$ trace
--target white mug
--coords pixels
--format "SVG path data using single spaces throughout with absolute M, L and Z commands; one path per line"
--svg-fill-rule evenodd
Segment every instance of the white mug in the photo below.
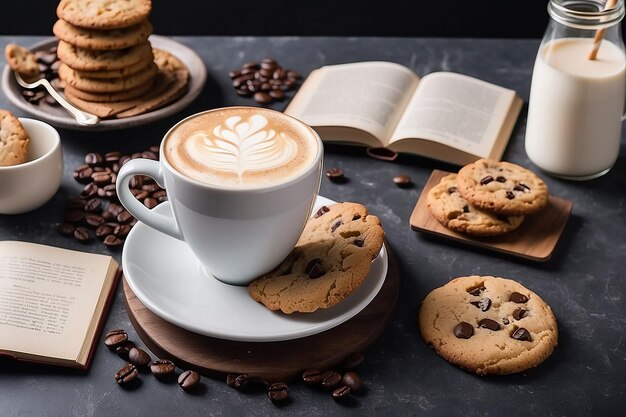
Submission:
M 185 242 L 198 260 L 205 272 L 226 283 L 236 285 L 245 285 L 278 265 L 294 247 L 309 217 L 318 192 L 321 179 L 323 148 L 320 138 L 314 130 L 294 118 L 280 114 L 294 123 L 299 123 L 309 131 L 311 138 L 317 142 L 317 151 L 312 163 L 293 178 L 273 185 L 250 188 L 238 188 L 208 184 L 189 177 L 176 170 L 165 156 L 164 145 L 169 134 L 178 126 L 199 115 L 189 116 L 170 129 L 160 144 L 160 161 L 138 159 L 132 160 L 123 165 L 117 177 L 117 192 L 120 200 L 130 213 L 150 227 Z M 165 216 L 151 211 L 138 201 L 129 190 L 129 182 L 136 175 L 146 175 L 155 179 L 158 184 L 166 189 L 173 217 Z

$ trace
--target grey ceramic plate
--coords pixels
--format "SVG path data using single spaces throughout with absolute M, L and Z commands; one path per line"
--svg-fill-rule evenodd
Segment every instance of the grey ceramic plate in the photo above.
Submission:
M 10 102 L 33 117 L 47 122 L 57 127 L 79 130 L 106 130 L 119 129 L 146 124 L 171 115 L 185 108 L 199 95 L 206 81 L 207 74 L 205 65 L 199 56 L 190 48 L 169 38 L 155 35 L 149 37 L 152 46 L 169 52 L 181 60 L 189 68 L 190 80 L 186 94 L 171 104 L 156 110 L 140 115 L 121 119 L 103 120 L 97 125 L 90 127 L 78 125 L 73 117 L 61 107 L 53 107 L 44 103 L 34 105 L 26 101 L 22 96 L 21 89 L 15 80 L 10 68 L 6 65 L 3 72 L 1 82 L 3 91 Z M 52 38 L 30 46 L 31 51 L 50 48 L 57 43 L 57 39 Z

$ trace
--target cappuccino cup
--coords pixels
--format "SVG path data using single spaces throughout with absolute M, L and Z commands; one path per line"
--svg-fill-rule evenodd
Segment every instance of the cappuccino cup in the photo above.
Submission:
M 204 272 L 228 284 L 244 285 L 276 267 L 295 246 L 309 217 L 318 192 L 321 179 L 323 148 L 320 138 L 313 129 L 296 119 L 276 111 L 254 107 L 226 107 L 207 111 L 193 115 L 181 121 L 169 130 L 161 142 L 159 161 L 136 159 L 125 163 L 118 174 L 117 193 L 122 203 L 132 215 L 150 227 L 185 242 L 198 260 Z M 136 175 L 146 175 L 155 179 L 158 184 L 167 190 L 172 217 L 151 211 L 137 200 L 130 191 L 129 182 Z

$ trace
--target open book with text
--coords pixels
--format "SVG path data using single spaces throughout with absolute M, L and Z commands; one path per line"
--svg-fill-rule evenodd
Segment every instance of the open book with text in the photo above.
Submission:
M 110 256 L 86 253 L 38 244 L 14 241 L 0 241 L 0 355 L 20 360 L 87 369 L 90 363 L 120 271 L 117 262 Z
M 363 62 L 322 67 L 312 72 L 303 84 L 285 111 L 313 127 L 324 141 L 359 144 L 371 147 L 386 147 L 397 152 L 406 152 L 428 157 L 463 166 L 480 158 L 501 159 L 522 106 L 522 100 L 514 91 L 471 77 L 450 72 L 438 72 L 429 74 L 421 78 L 404 66 L 387 62 Z

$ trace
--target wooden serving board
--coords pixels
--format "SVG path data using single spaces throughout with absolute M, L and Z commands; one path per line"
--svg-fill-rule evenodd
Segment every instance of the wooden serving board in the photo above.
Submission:
M 197 334 L 176 326 L 160 318 L 145 307 L 137 298 L 124 279 L 124 291 L 127 313 L 139 336 L 148 348 L 160 358 L 170 359 L 180 368 L 195 370 L 206 376 L 221 378 L 230 373 L 239 374 L 244 373 L 270 381 L 288 381 L 300 376 L 302 371 L 309 368 L 331 369 L 353 352 L 361 352 L 377 339 L 386 326 L 396 305 L 399 291 L 399 279 L 397 265 L 387 245 L 389 266 L 385 282 L 377 295 L 367 307 L 351 319 L 334 328 L 312 336 L 280 342 L 242 342 L 219 339 Z
M 430 189 L 437 184 L 441 178 L 451 173 L 446 171 L 434 170 L 422 191 L 410 219 L 411 226 L 414 230 L 432 234 L 467 244 L 510 254 L 535 261 L 544 262 L 549 260 L 564 229 L 572 210 L 573 202 L 550 195 L 548 206 L 539 213 L 527 217 L 519 228 L 505 235 L 496 237 L 475 237 L 450 230 L 437 221 L 432 215 L 427 205 L 427 195 Z

